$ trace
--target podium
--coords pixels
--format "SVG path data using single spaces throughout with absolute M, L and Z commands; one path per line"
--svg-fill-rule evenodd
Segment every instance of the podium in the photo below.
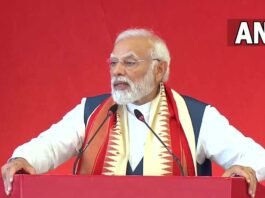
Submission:
M 0 182 L 0 198 L 8 197 L 13 198 L 84 198 L 82 197 L 97 198 L 105 197 L 112 198 L 122 197 L 131 198 L 166 198 L 174 197 L 191 198 L 244 198 L 248 198 L 250 197 L 247 192 L 247 184 L 243 178 L 204 177 L 200 177 L 154 176 L 102 176 L 72 175 L 16 175 L 13 184 L 13 190 L 10 196 L 6 196 L 4 192 L 3 181 Z M 258 183 L 256 198 L 265 198 L 265 187 Z

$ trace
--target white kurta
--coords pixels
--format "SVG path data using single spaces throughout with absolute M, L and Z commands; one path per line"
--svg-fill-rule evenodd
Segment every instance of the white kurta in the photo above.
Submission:
M 257 179 L 260 181 L 265 179 L 265 151 L 263 147 L 256 143 L 250 138 L 245 137 L 237 129 L 230 125 L 227 119 L 223 116 L 213 107 L 208 105 L 205 110 L 202 122 L 196 150 L 196 161 L 201 164 L 207 158 L 212 160 L 226 169 L 233 165 L 240 165 L 252 167 L 256 172 Z M 84 113 L 84 108 L 86 99 L 84 98 L 81 103 L 63 117 L 63 119 L 49 128 L 31 141 L 20 146 L 13 153 L 12 157 L 23 157 L 36 169 L 37 173 L 43 173 L 58 166 L 75 155 L 76 155 L 83 142 L 85 134 Z M 134 136 L 130 136 L 130 143 L 132 151 L 130 153 L 130 163 L 133 168 L 136 167 L 143 155 L 140 146 L 138 149 L 139 144 L 144 144 L 147 129 L 143 127 L 138 127 L 141 132 Z M 129 126 L 130 135 L 135 128 Z M 137 127 L 144 124 L 139 121 Z

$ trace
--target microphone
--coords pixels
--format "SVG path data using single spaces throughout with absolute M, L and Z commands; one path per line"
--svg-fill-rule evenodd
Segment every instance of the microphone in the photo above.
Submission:
M 161 139 L 155 132 L 148 124 L 145 120 L 144 116 L 143 115 L 139 110 L 135 109 L 134 112 L 135 115 L 137 119 L 144 123 L 153 134 L 159 141 L 167 150 L 172 156 L 175 161 L 176 161 L 177 165 L 180 170 L 181 174 L 181 176 L 185 176 L 184 173 L 183 168 L 181 164 L 179 159 L 173 152 Z
M 72 171 L 75 176 L 77 173 L 77 165 L 82 156 L 82 155 L 91 143 L 102 127 L 106 121 L 109 117 L 116 113 L 118 106 L 119 105 L 115 104 L 113 105 L 109 108 L 109 109 L 107 114 L 105 118 L 99 126 L 91 138 L 87 143 L 83 149 L 82 146 L 79 150 L 78 154 L 75 160 L 73 168 L 73 171 Z

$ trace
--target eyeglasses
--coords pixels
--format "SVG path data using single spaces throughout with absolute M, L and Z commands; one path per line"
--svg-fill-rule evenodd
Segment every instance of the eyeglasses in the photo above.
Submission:
M 127 68 L 133 68 L 137 66 L 140 62 L 147 61 L 159 61 L 160 63 L 160 59 L 155 58 L 153 59 L 144 59 L 128 58 L 121 59 L 117 58 L 109 58 L 107 61 L 107 62 L 111 68 L 115 67 L 119 63 L 120 63 Z

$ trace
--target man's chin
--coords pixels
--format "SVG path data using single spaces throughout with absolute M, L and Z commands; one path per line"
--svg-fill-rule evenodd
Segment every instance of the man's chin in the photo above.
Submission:
M 117 99 L 113 98 L 114 102 L 115 102 L 119 105 L 126 105 L 130 103 L 132 103 L 132 101 L 121 99 Z
M 112 93 L 113 100 L 118 104 L 121 105 L 125 105 L 129 103 L 133 103 L 135 100 L 130 97 L 127 96 L 129 95 L 123 95 L 123 92 L 122 94 L 120 90 L 119 92 Z
M 133 103 L 133 100 L 128 99 L 124 98 L 114 98 L 114 100 L 117 104 L 122 105 L 127 105 L 129 103 Z

